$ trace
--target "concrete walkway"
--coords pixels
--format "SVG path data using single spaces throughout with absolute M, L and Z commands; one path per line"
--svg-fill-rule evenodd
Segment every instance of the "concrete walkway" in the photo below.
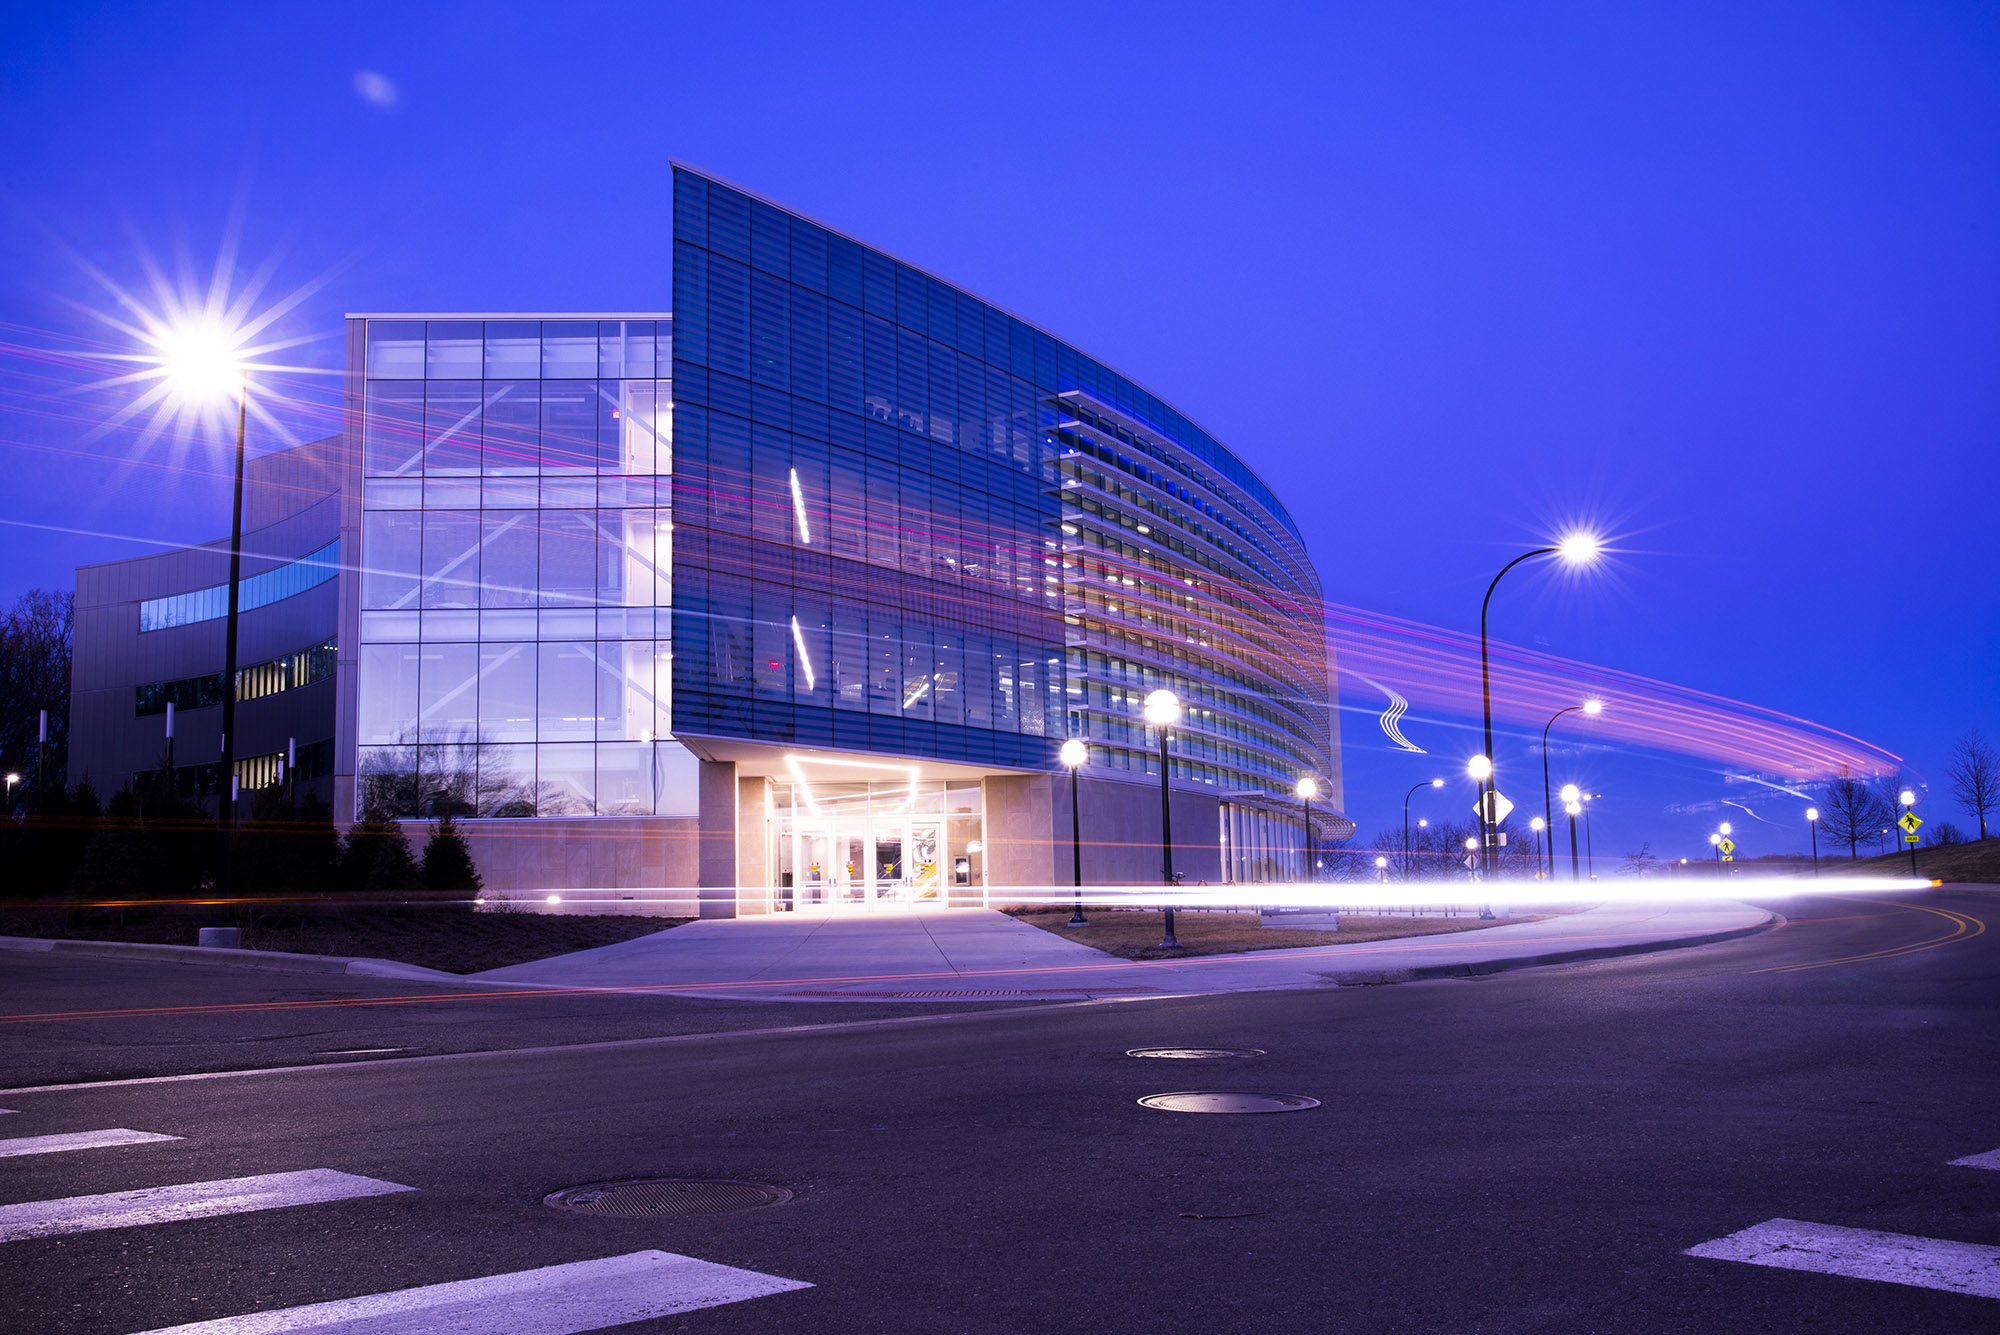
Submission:
M 1396 981 L 1477 973 L 1695 944 L 1753 932 L 1775 920 L 1775 915 L 1736 901 L 1615 904 L 1535 922 L 1428 937 L 1142 962 L 1123 960 L 1087 946 L 1087 928 L 1072 940 L 988 910 L 858 915 L 786 915 L 700 921 L 627 942 L 473 975 L 480 982 L 655 991 L 743 999 L 1066 999 L 1197 994 Z

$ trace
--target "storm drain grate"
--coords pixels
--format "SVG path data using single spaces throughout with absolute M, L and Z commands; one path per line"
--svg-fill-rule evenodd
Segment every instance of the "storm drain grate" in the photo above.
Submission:
M 1199 1059 L 1245 1058 L 1266 1055 L 1265 1050 L 1241 1048 L 1164 1047 L 1129 1049 L 1125 1055 L 1136 1058 Z
M 544 1198 L 548 1206 L 598 1215 L 636 1218 L 704 1216 L 757 1209 L 790 1201 L 793 1193 L 785 1189 L 763 1184 L 727 1180 L 647 1179 L 634 1181 L 591 1184 L 555 1192 Z
M 1321 1106 L 1320 1101 L 1304 1096 L 1283 1094 L 1222 1092 L 1179 1092 L 1146 1096 L 1138 1100 L 1141 1105 L 1159 1110 L 1190 1113 L 1275 1113 L 1306 1110 Z

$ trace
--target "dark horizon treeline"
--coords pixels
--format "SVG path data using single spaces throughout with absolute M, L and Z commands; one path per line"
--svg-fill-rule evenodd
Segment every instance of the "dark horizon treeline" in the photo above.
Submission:
M 88 782 L 24 799 L 0 827 L 0 895 L 15 901 L 179 900 L 214 892 L 220 849 L 219 823 L 198 804 L 177 794 L 168 776 L 157 772 L 103 801 Z M 396 822 L 374 818 L 356 822 L 343 838 L 326 803 L 311 792 L 296 804 L 276 787 L 256 791 L 231 843 L 229 893 L 232 898 L 309 897 L 331 894 L 413 892 L 474 893 L 482 882 L 462 834 L 449 816 L 436 821 L 419 855 Z

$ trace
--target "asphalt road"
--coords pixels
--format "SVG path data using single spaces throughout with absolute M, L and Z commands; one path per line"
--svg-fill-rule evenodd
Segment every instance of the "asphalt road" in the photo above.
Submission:
M 233 1023 L 251 1054 L 286 1051 L 269 1025 L 309 1026 L 315 1048 L 436 1046 L 535 1049 L 47 1092 L 0 1092 L 0 1139 L 130 1127 L 183 1139 L 0 1159 L 0 1205 L 313 1168 L 366 1176 L 413 1190 L 218 1217 L 0 1242 L 0 1329 L 120 1333 L 658 1248 L 813 1286 L 618 1328 L 641 1332 L 914 1331 L 1988 1332 L 2000 1327 L 2000 1299 L 1684 1256 L 1684 1249 L 1777 1217 L 2000 1247 L 2000 1174 L 1948 1161 L 2000 1148 L 2000 931 L 1987 931 L 2000 897 L 1937 893 L 1902 898 L 1791 900 L 1785 927 L 1718 945 L 1560 968 L 1384 987 L 1066 1005 L 856 1025 L 871 1009 L 791 1006 L 817 1028 L 549 1048 L 549 1042 L 634 1037 L 619 1026 L 705 1023 L 661 998 L 584 998 L 560 1015 L 524 998 L 208 1012 L 172 1064 L 224 1048 Z M 576 1184 L 649 1176 L 741 1178 L 792 1189 L 791 1202 L 745 1213 L 662 1220 L 601 1219 L 548 1209 L 543 1195 Z M 163 1044 L 182 1021 L 153 1013 L 0 1026 L 8 1086 L 23 1048 L 37 1073 L 60 1069 L 58 1048 Z M 1324 1101 L 1312 1111 L 1262 1116 L 1184 1116 L 1139 1107 L 1140 1095 L 1187 1089 L 1292 1092 Z M 1268 1056 L 1225 1062 L 1136 1061 L 1125 1049 L 1159 1044 L 1261 1047 Z M 125 1004 L 99 981 L 70 977 L 49 1012 Z M 244 1004 L 300 979 L 241 982 Z M 730 1004 L 739 1022 L 787 1018 Z

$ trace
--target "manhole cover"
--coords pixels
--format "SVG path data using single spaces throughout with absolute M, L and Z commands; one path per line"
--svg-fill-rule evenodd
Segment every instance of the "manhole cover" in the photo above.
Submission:
M 1193 1113 L 1273 1113 L 1306 1110 L 1320 1106 L 1320 1101 L 1309 1097 L 1285 1094 L 1245 1093 L 1179 1092 L 1147 1096 L 1137 1100 L 1141 1105 L 1160 1110 Z
M 1194 1059 L 1244 1058 L 1265 1055 L 1265 1050 L 1241 1048 L 1157 1047 L 1128 1050 L 1126 1056 L 1137 1058 Z
M 789 1201 L 793 1194 L 786 1189 L 762 1184 L 723 1180 L 655 1179 L 592 1184 L 559 1191 L 545 1197 L 545 1205 L 599 1215 L 625 1217 L 682 1217 L 719 1214 L 761 1208 Z

